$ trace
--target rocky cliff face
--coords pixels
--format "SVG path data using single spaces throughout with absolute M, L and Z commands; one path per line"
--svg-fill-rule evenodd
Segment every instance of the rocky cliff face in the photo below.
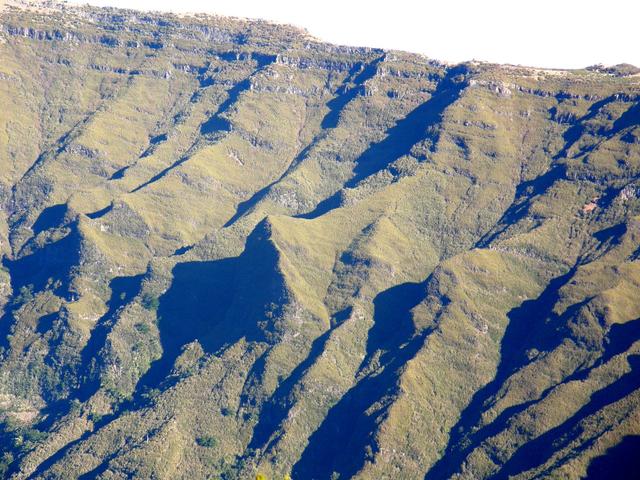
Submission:
M 340 47 L 324 44 L 291 27 L 217 17 L 164 15 L 53 4 L 5 7 L 0 16 L 0 292 L 0 470 L 12 478 L 249 478 L 259 472 L 271 478 L 316 479 L 355 478 L 577 478 L 637 468 L 637 458 L 619 453 L 633 448 L 640 432 L 640 79 L 632 68 L 555 71 L 472 63 L 451 66 L 402 52 Z

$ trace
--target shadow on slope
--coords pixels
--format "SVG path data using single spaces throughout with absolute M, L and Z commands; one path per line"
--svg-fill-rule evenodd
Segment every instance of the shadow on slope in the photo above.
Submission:
M 102 217 L 107 214 L 113 210 L 114 205 L 113 200 L 109 205 L 99 210 L 89 213 L 86 214 L 87 217 L 91 219 L 97 219 Z
M 413 146 L 431 135 L 430 129 L 439 123 L 446 108 L 456 101 L 466 85 L 465 76 L 467 69 L 463 66 L 458 66 L 448 71 L 446 75 L 438 85 L 431 98 L 410 112 L 387 131 L 387 135 L 382 141 L 373 144 L 356 159 L 352 178 L 345 184 L 345 188 L 354 188 L 362 181 L 380 171 L 396 160 L 410 153 Z M 314 219 L 339 206 L 341 192 L 339 191 L 330 197 L 319 203 L 313 211 L 298 216 L 299 218 Z
M 31 228 L 35 236 L 44 231 L 62 226 L 65 222 L 66 216 L 68 212 L 68 208 L 66 204 L 58 204 L 46 208 L 41 212 Z
M 357 70 L 352 70 L 339 89 L 336 96 L 326 104 L 329 109 L 329 111 L 322 120 L 321 125 L 322 129 L 335 128 L 339 121 L 341 113 L 348 103 L 364 92 L 364 83 L 376 75 L 378 65 L 385 59 L 386 54 L 375 59 L 367 64 L 356 65 Z
M 412 147 L 421 140 L 430 136 L 429 129 L 439 123 L 445 110 L 458 99 L 461 92 L 466 86 L 466 81 L 462 79 L 467 72 L 466 66 L 458 66 L 451 69 L 437 86 L 430 99 L 417 107 L 403 118 L 397 122 L 395 126 L 388 130 L 386 138 L 370 147 L 358 158 L 353 172 L 354 176 L 346 183 L 346 188 L 352 188 L 366 178 L 381 170 L 400 157 L 410 154 Z
M 206 135 L 220 131 L 227 132 L 231 130 L 231 124 L 227 119 L 221 116 L 224 113 L 230 108 L 230 106 L 237 102 L 241 94 L 249 89 L 251 85 L 250 78 L 246 78 L 236 84 L 227 91 L 228 97 L 223 103 L 221 103 L 217 110 L 208 120 L 201 124 L 200 128 L 200 132 L 202 135 Z
M 319 137 L 316 137 L 313 141 L 302 150 L 294 159 L 284 172 L 275 180 L 256 192 L 247 200 L 239 203 L 234 214 L 223 226 L 223 228 L 229 227 L 242 217 L 253 207 L 259 202 L 264 199 L 273 187 L 284 179 L 307 155 L 313 146 L 317 141 Z
M 80 354 L 81 361 L 80 365 L 84 372 L 81 384 L 76 394 L 78 399 L 83 402 L 87 400 L 99 389 L 101 381 L 98 362 L 100 361 L 99 355 L 106 342 L 107 338 L 115 323 L 118 311 L 139 294 L 143 275 L 115 278 L 110 282 L 111 296 L 107 304 L 108 310 L 97 322 L 91 333 L 89 340 Z
M 450 431 L 449 442 L 442 456 L 426 474 L 425 480 L 437 480 L 453 476 L 460 468 L 467 455 L 483 440 L 496 431 L 496 424 L 474 431 L 480 422 L 482 414 L 494 398 L 510 375 L 529 362 L 525 352 L 535 347 L 540 351 L 549 351 L 563 340 L 557 329 L 562 328 L 560 319 L 553 311 L 554 305 L 558 302 L 560 289 L 571 280 L 575 272 L 575 267 L 568 272 L 552 280 L 537 299 L 526 301 L 508 313 L 509 321 L 501 343 L 499 364 L 494 379 L 484 387 L 475 393 L 468 406 L 461 412 L 460 419 Z M 572 310 L 578 309 L 580 305 L 573 305 Z
M 362 363 L 360 371 L 367 367 L 378 350 L 382 353 L 380 360 L 383 365 L 391 361 L 396 352 L 412 337 L 415 331 L 415 327 L 412 319 L 411 310 L 426 297 L 426 283 L 412 283 L 408 282 L 390 288 L 378 294 L 374 300 L 374 323 L 368 334 L 366 355 Z
M 585 123 L 595 118 L 605 106 L 615 101 L 615 96 L 611 96 L 594 103 L 590 106 L 588 112 L 578 120 L 564 132 L 563 137 L 565 144 L 560 152 L 554 157 L 557 159 L 566 157 L 568 152 L 571 148 L 582 136 L 587 130 Z
M 304 361 L 299 364 L 285 380 L 281 382 L 267 402 L 262 406 L 257 424 L 254 428 L 252 437 L 247 448 L 255 450 L 259 448 L 265 451 L 271 446 L 268 442 L 286 419 L 296 400 L 295 396 L 297 387 L 300 381 L 314 364 L 324 351 L 331 332 L 327 331 L 313 342 L 309 353 Z
M 282 280 L 276 269 L 277 254 L 268 241 L 269 228 L 264 220 L 248 237 L 245 250 L 240 257 L 201 262 L 188 262 L 177 264 L 173 270 L 173 280 L 168 290 L 160 298 L 157 312 L 162 356 L 154 362 L 138 382 L 132 400 L 121 403 L 116 411 L 96 422 L 93 431 L 87 431 L 79 438 L 62 447 L 39 465 L 29 479 L 39 477 L 57 462 L 62 461 L 68 452 L 117 418 L 124 412 L 143 407 L 148 403 L 143 394 L 149 389 L 163 387 L 183 347 L 196 339 L 207 353 L 215 353 L 225 346 L 236 342 L 244 336 L 249 341 L 264 340 L 264 333 L 258 324 L 264 319 L 265 306 L 276 298 L 282 287 Z M 93 472 L 102 472 L 107 464 L 103 462 Z M 125 288 L 130 280 L 116 288 Z M 117 308 L 117 299 L 113 306 Z
M 605 454 L 596 458 L 590 463 L 585 480 L 598 480 L 631 478 L 634 475 L 640 472 L 640 457 L 637 452 L 640 452 L 640 435 L 631 435 L 623 438 L 621 442 L 613 447 L 607 450 Z
M 174 279 L 166 293 L 160 297 L 158 311 L 158 325 L 163 354 L 138 381 L 132 400 L 121 403 L 113 413 L 105 416 L 95 423 L 93 431 L 86 431 L 77 439 L 63 446 L 40 464 L 29 478 L 37 478 L 58 462 L 75 446 L 80 444 L 101 429 L 119 417 L 123 412 L 141 407 L 147 402 L 143 396 L 147 389 L 159 387 L 170 372 L 184 345 L 197 339 L 206 350 L 213 351 L 216 347 L 215 339 L 208 335 L 208 328 L 222 318 L 232 298 L 233 280 L 237 258 L 207 262 L 189 262 L 175 265 L 173 272 Z M 113 318 L 117 311 L 134 296 L 138 294 L 140 286 L 138 277 L 125 277 L 114 279 L 111 284 L 112 294 L 108 311 L 99 322 L 81 356 L 91 362 L 95 352 L 101 348 L 112 326 Z M 99 386 L 99 378 L 89 375 L 77 393 L 80 398 L 88 398 Z M 108 465 L 108 460 L 100 464 L 95 471 L 99 471 Z M 90 374 L 93 365 L 88 368 Z
M 82 239 L 77 223 L 74 222 L 65 236 L 54 242 L 45 245 L 16 260 L 5 260 L 4 263 L 10 272 L 13 292 L 18 292 L 24 287 L 28 288 L 34 292 L 42 291 L 48 287 L 52 287 L 55 294 L 70 300 L 70 285 L 73 268 L 79 264 Z
M 8 349 L 10 345 L 10 337 L 15 321 L 15 313 L 23 305 L 31 301 L 37 293 L 50 290 L 56 295 L 69 301 L 72 295 L 70 291 L 73 270 L 79 263 L 80 258 L 81 236 L 75 222 L 66 236 L 52 243 L 47 244 L 16 260 L 3 259 L 3 265 L 9 272 L 13 295 L 10 303 L 8 303 L 0 320 L 0 349 Z
M 257 54 L 255 53 L 251 55 L 251 59 L 256 62 L 256 69 L 250 76 L 235 84 L 227 93 L 227 99 L 220 104 L 215 114 L 202 124 L 200 128 L 200 133 L 205 135 L 219 131 L 228 131 L 232 128 L 229 121 L 221 116 L 229 110 L 231 106 L 237 102 L 241 94 L 246 91 L 251 89 L 251 78 L 266 67 L 276 61 L 276 56 L 271 55 Z
M 567 166 L 563 163 L 557 162 L 551 164 L 548 170 L 534 179 L 521 182 L 516 188 L 513 201 L 497 223 L 497 227 L 488 232 L 483 237 L 477 244 L 478 247 L 484 248 L 490 244 L 511 225 L 515 224 L 527 215 L 530 206 L 534 198 L 544 194 L 558 181 L 567 179 Z M 596 117 L 606 105 L 616 101 L 615 95 L 591 104 L 587 114 L 579 119 L 563 133 L 564 144 L 561 150 L 553 157 L 554 162 L 567 157 L 568 152 L 580 139 L 587 131 L 586 122 Z M 602 130 L 593 133 L 609 139 L 624 129 L 640 124 L 640 103 L 632 106 L 615 120 L 610 130 Z M 588 147 L 584 147 L 574 158 L 595 148 L 602 139 Z M 600 199 L 599 204 L 604 207 L 604 199 Z
M 250 89 L 251 85 L 251 78 L 275 60 L 276 57 L 260 55 L 257 61 L 257 68 L 245 79 L 237 83 L 227 91 L 227 99 L 220 104 L 216 112 L 207 120 L 201 124 L 199 132 L 211 141 L 217 140 L 217 136 L 223 135 L 231 131 L 231 122 L 222 116 L 238 101 L 242 93 Z M 131 193 L 135 193 L 166 176 L 170 172 L 189 160 L 191 154 L 198 144 L 199 139 L 196 139 L 193 144 L 188 150 L 186 154 L 142 184 L 132 190 Z
M 260 449 L 266 451 L 272 446 L 268 443 L 288 416 L 290 410 L 296 402 L 296 394 L 301 381 L 325 350 L 327 342 L 333 330 L 329 330 L 314 340 L 307 356 L 291 373 L 285 380 L 280 383 L 270 398 L 266 401 L 262 407 L 258 421 L 254 428 L 252 438 L 249 444 L 248 449 Z M 349 307 L 335 315 L 334 320 L 339 324 L 349 318 L 353 309 Z
M 377 65 L 384 60 L 384 54 L 369 64 L 363 65 L 356 65 L 347 78 L 338 90 L 337 96 L 330 100 L 327 104 L 330 110 L 325 116 L 321 123 L 322 130 L 313 139 L 308 145 L 299 152 L 284 172 L 275 180 L 253 194 L 249 199 L 238 204 L 235 214 L 224 224 L 224 228 L 231 226 L 259 202 L 264 199 L 273 187 L 284 179 L 306 157 L 311 149 L 326 133 L 326 129 L 336 128 L 341 113 L 345 106 L 362 92 L 364 82 L 373 77 L 377 71 Z M 356 85 L 351 88 L 347 88 L 351 81 Z
M 609 104 L 619 100 L 619 95 L 613 95 L 602 100 L 593 103 L 586 114 L 575 122 L 563 135 L 565 141 L 565 145 L 561 151 L 556 155 L 555 159 L 566 157 L 569 151 L 580 139 L 586 133 L 590 133 L 610 139 L 623 130 L 640 124 L 640 103 L 636 103 L 632 105 L 615 120 L 610 129 L 601 128 L 597 130 L 590 131 L 589 125 L 585 123 L 593 119 L 602 113 L 608 118 L 610 114 L 601 112 L 603 108 Z M 593 150 L 602 140 L 599 140 L 590 145 L 584 146 L 573 157 L 573 158 Z
M 511 226 L 516 224 L 526 216 L 534 198 L 543 195 L 557 182 L 566 178 L 566 166 L 558 163 L 551 166 L 546 172 L 531 180 L 524 181 L 517 185 L 514 195 L 514 199 L 510 206 L 506 209 L 494 228 L 488 232 L 477 242 L 476 247 L 481 248 L 485 248 L 488 246 Z
M 620 116 L 619 118 L 615 120 L 612 127 L 606 134 L 609 138 L 622 131 L 628 128 L 640 125 L 640 102 L 633 105 Z
M 307 446 L 292 472 L 295 478 L 329 479 L 334 472 L 339 473 L 341 478 L 350 478 L 357 473 L 372 454 L 375 447 L 374 435 L 378 424 L 386 412 L 396 393 L 399 373 L 408 361 L 416 355 L 431 330 L 426 330 L 417 334 L 411 321 L 411 309 L 426 297 L 424 284 L 407 283 L 389 289 L 379 294 L 374 301 L 374 325 L 369 332 L 367 347 L 367 356 L 360 366 L 361 370 L 376 351 L 383 350 L 383 365 L 366 376 L 350 389 L 329 411 L 319 428 L 311 435 Z
M 197 340 L 206 353 L 215 353 L 244 337 L 249 341 L 264 341 L 271 331 L 273 321 L 266 321 L 268 310 L 275 322 L 278 316 L 274 306 L 281 307 L 283 302 L 284 280 L 278 266 L 279 253 L 270 241 L 270 226 L 263 220 L 247 238 L 245 249 L 240 256 L 212 261 L 178 263 L 173 270 L 173 280 L 169 289 L 160 297 L 157 313 L 160 338 L 163 354 L 140 380 L 136 388 L 136 393 L 141 393 L 141 389 L 158 386 L 170 371 L 185 344 Z
M 592 394 L 588 403 L 581 408 L 571 417 L 560 425 L 548 431 L 520 447 L 515 453 L 492 478 L 497 479 L 506 479 L 544 464 L 554 453 L 565 447 L 580 434 L 580 423 L 589 416 L 622 399 L 640 389 L 640 355 L 630 355 L 627 359 L 631 368 L 630 372 L 624 375 L 606 387 Z
M 162 352 L 161 358 L 155 361 L 138 383 L 136 391 L 141 393 L 141 388 L 158 386 L 171 370 L 183 347 L 194 340 L 198 340 L 204 350 L 209 353 L 214 352 L 221 346 L 223 339 L 213 338 L 209 335 L 211 328 L 223 319 L 232 300 L 235 271 L 238 261 L 237 257 L 209 262 L 189 262 L 177 264 L 173 270 L 173 281 L 169 289 L 160 298 L 157 312 Z
M 64 365 L 78 380 L 78 384 L 68 397 L 49 402 L 45 410 L 41 412 L 43 420 L 38 423 L 38 428 L 43 431 L 49 430 L 54 424 L 70 412 L 72 407 L 71 400 L 87 401 L 99 388 L 101 384 L 100 369 L 100 352 L 105 345 L 108 336 L 116 321 L 118 311 L 138 294 L 143 275 L 128 277 L 116 277 L 109 283 L 112 292 L 110 300 L 107 302 L 108 310 L 97 322 L 87 343 L 80 353 L 80 360 L 78 365 Z M 59 317 L 59 311 L 39 319 L 39 327 L 48 331 L 54 327 L 54 323 Z

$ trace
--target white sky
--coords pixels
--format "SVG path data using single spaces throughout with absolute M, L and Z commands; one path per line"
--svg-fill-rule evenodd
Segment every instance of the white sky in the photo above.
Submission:
M 411 0 L 182 0 L 178 2 L 166 0 L 87 0 L 93 4 L 148 10 L 165 10 L 179 12 L 202 12 L 272 20 L 304 27 L 313 35 L 329 42 L 349 45 L 391 48 L 423 53 L 432 58 L 453 62 L 473 59 L 540 67 L 579 68 L 598 63 L 609 65 L 626 62 L 640 66 L 640 0 Z

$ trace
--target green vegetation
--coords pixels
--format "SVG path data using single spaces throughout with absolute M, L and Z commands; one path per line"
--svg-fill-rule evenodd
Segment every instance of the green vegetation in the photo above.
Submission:
M 16 305 L 21 305 L 32 301 L 34 297 L 33 294 L 33 285 L 27 285 L 21 287 L 17 295 L 14 297 L 13 302 Z
M 18 459 L 23 457 L 35 448 L 39 444 L 43 443 L 48 437 L 47 433 L 41 431 L 30 427 L 10 418 L 5 418 L 0 424 L 0 472 L 4 478 L 11 469 L 14 462 Z
M 200 437 L 196 438 L 196 442 L 199 446 L 209 448 L 214 448 L 216 447 L 218 443 L 215 437 L 213 436 L 203 436 L 205 437 Z
M 10 467 L 14 459 L 13 455 L 8 452 L 4 452 L 0 458 L 0 477 L 4 478 L 8 475 Z
M 47 3 L 40 10 L 6 6 L 0 16 L 0 205 L 0 309 L 0 478 L 94 478 L 331 478 L 580 478 L 609 464 L 606 456 L 640 434 L 640 134 L 638 70 L 628 65 L 555 71 L 472 62 L 450 66 L 413 54 L 327 45 L 292 27 L 226 18 L 133 12 Z
M 148 324 L 142 323 L 137 323 L 133 326 L 137 329 L 136 330 L 143 334 L 148 334 L 151 330 L 151 329 Z
M 88 415 L 89 420 L 95 424 L 96 423 L 100 423 L 104 416 L 104 415 L 92 412 Z
M 149 294 L 145 294 L 142 299 L 142 306 L 146 309 L 155 312 L 158 310 L 160 303 L 158 298 Z M 139 323 L 135 326 L 140 325 Z

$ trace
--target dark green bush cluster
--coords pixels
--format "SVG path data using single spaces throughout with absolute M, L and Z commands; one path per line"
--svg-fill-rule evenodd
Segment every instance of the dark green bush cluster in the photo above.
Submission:
M 203 436 L 205 437 L 200 437 L 196 438 L 196 443 L 200 446 L 210 448 L 214 448 L 217 444 L 217 439 L 213 436 Z
M 159 298 L 152 295 L 148 293 L 147 293 L 143 295 L 142 300 L 142 306 L 146 309 L 150 311 L 157 311 L 159 307 Z
M 26 426 L 7 418 L 0 422 L 0 478 L 6 478 L 15 459 L 20 457 L 34 448 L 35 445 L 46 440 L 47 434 L 36 429 Z
M 150 332 L 150 326 L 144 323 L 136 323 L 134 326 L 135 329 L 139 332 L 143 334 L 146 334 Z
M 18 295 L 13 300 L 14 305 L 19 305 L 30 302 L 34 298 L 33 291 L 33 285 L 28 285 L 26 286 L 22 286 L 19 291 Z

